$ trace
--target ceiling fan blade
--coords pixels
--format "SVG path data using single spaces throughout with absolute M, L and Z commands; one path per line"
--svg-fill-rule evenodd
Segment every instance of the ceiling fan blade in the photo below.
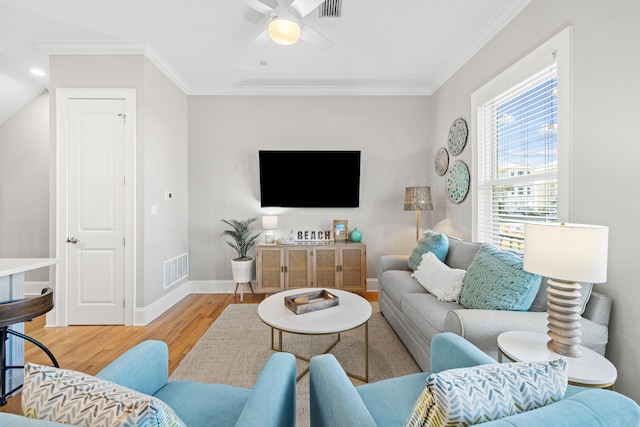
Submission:
M 264 15 L 269 15 L 274 12 L 275 12 L 275 8 L 270 6 L 271 5 L 266 4 L 259 0 L 244 0 L 244 4 L 245 3 L 247 7 Z
M 303 25 L 301 29 L 300 39 L 305 41 L 324 50 L 328 50 L 332 48 L 335 43 L 325 36 L 313 28 L 307 25 Z
M 320 6 L 325 0 L 295 0 L 291 3 L 290 8 L 296 11 L 301 18 L 305 16 Z
M 266 15 L 254 9 L 250 8 L 249 8 L 244 15 L 244 19 L 247 21 L 251 22 L 253 24 L 257 24 L 264 19 L 265 16 Z

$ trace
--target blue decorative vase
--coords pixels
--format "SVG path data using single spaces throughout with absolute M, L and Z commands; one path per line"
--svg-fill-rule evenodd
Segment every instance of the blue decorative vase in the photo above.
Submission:
M 357 228 L 353 228 L 355 229 L 350 233 L 350 237 L 351 241 L 356 242 L 360 242 L 362 238 L 362 234 Z

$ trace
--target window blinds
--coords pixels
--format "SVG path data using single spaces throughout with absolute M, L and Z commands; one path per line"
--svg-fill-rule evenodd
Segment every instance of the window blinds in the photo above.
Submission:
M 519 250 L 524 250 L 524 221 L 552 221 L 557 219 L 557 158 L 558 152 L 557 129 L 557 67 L 554 63 L 478 108 L 478 236 L 480 241 L 492 243 L 501 247 Z

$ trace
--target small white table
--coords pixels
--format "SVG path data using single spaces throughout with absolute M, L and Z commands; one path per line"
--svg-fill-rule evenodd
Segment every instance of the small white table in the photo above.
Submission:
M 615 382 L 617 377 L 617 371 L 614 365 L 604 357 L 594 351 L 583 346 L 579 346 L 583 356 L 578 358 L 563 356 L 548 349 L 546 344 L 550 337 L 543 333 L 519 331 L 509 331 L 499 335 L 497 340 L 499 351 L 499 359 L 501 363 L 503 355 L 513 362 L 549 361 L 564 357 L 568 363 L 569 384 L 586 387 L 603 388 L 611 388 Z
M 322 354 L 328 353 L 340 340 L 340 333 L 365 325 L 365 347 L 364 351 L 365 363 L 365 374 L 362 376 L 347 372 L 347 375 L 368 383 L 368 322 L 372 313 L 371 304 L 365 299 L 356 294 L 350 292 L 334 289 L 326 289 L 339 298 L 339 305 L 302 314 L 295 314 L 285 306 L 283 297 L 308 292 L 317 291 L 324 288 L 300 288 L 280 292 L 266 298 L 259 304 L 258 313 L 261 320 L 271 328 L 271 349 L 277 351 L 283 351 L 282 332 L 306 335 L 324 335 L 337 334 L 337 338 Z M 278 331 L 279 339 L 278 346 L 275 345 L 274 333 L 276 329 Z M 310 358 L 295 354 L 298 359 L 309 362 Z M 298 380 L 308 372 L 308 368 L 298 375 Z

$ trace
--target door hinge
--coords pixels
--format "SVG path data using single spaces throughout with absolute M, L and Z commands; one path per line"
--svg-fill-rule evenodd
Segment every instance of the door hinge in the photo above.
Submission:
M 122 303 L 123 308 L 126 308 L 126 302 L 123 298 Z
M 126 115 L 122 113 L 119 113 L 116 115 L 123 118 L 123 123 L 126 124 Z
M 126 185 L 126 176 L 123 176 L 123 185 L 127 186 Z
M 126 238 L 123 238 L 123 246 L 126 246 Z

